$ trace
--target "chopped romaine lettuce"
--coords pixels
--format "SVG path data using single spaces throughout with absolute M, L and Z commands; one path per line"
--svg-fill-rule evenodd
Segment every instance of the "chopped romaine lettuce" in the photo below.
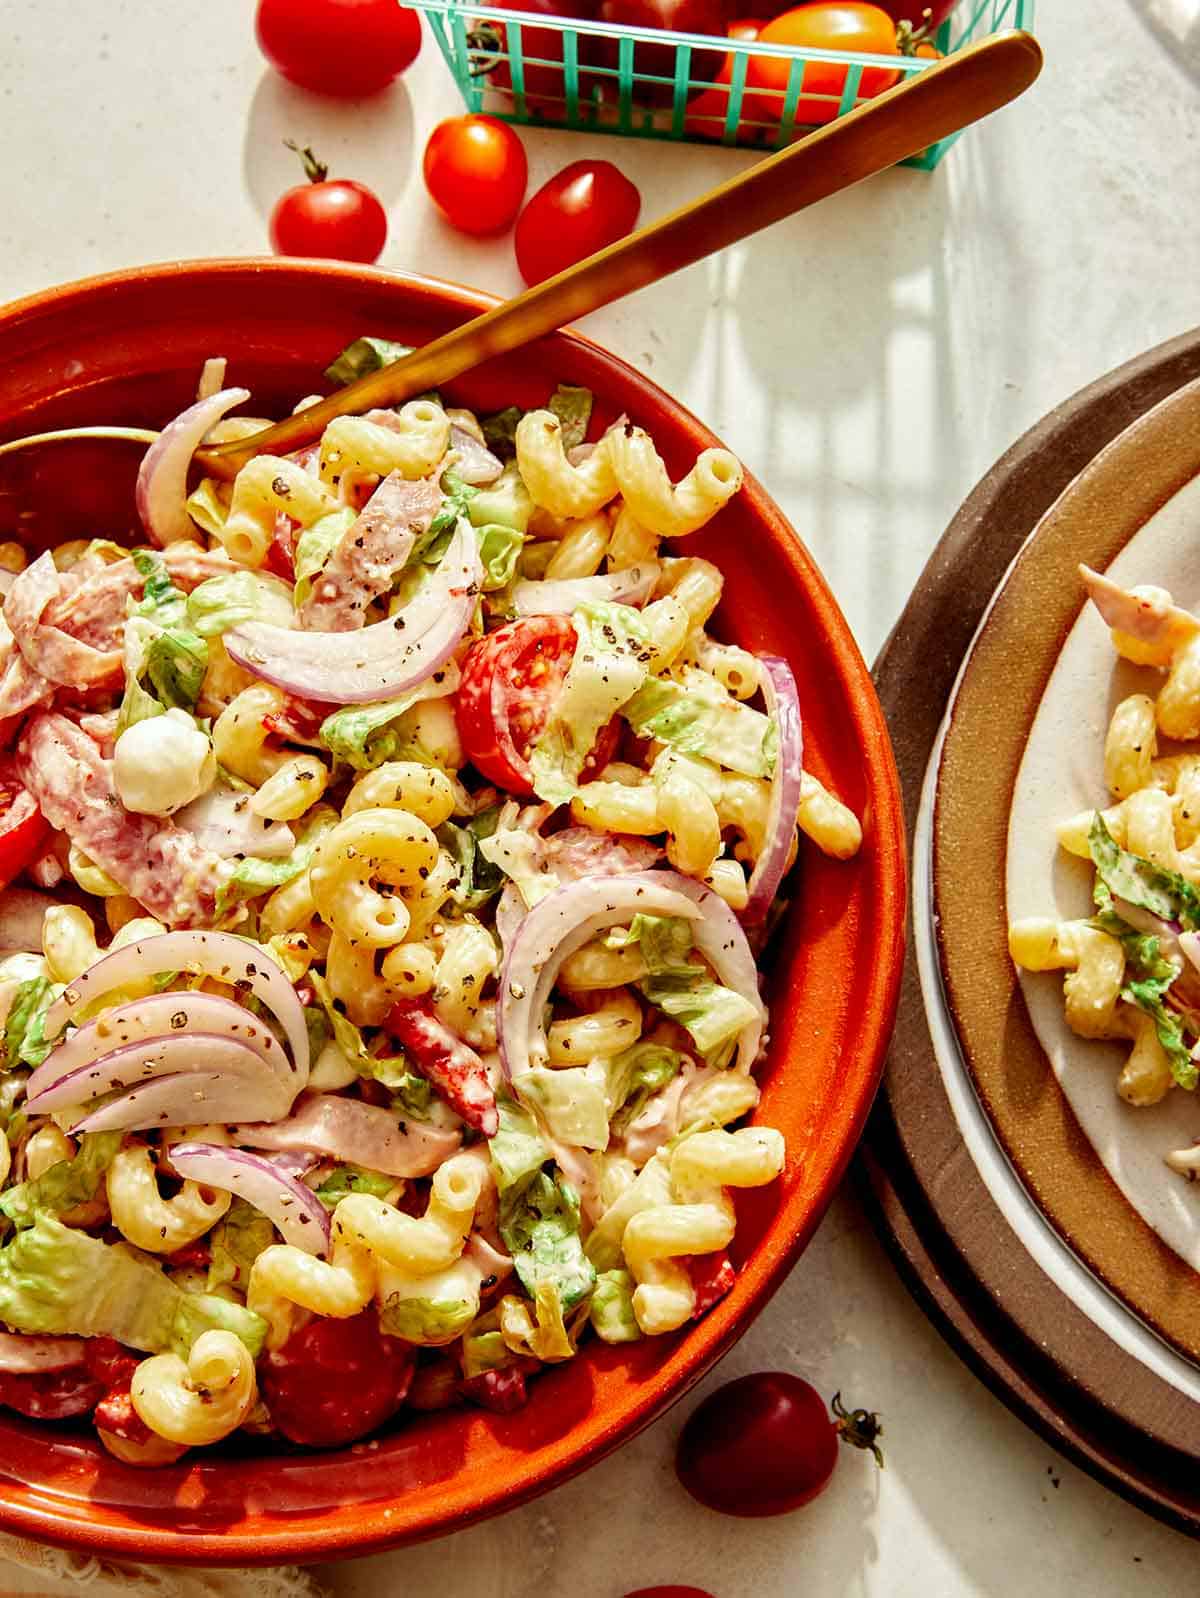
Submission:
M 1097 871 L 1112 895 L 1126 900 L 1168 921 L 1175 922 L 1190 930 L 1200 930 L 1200 893 L 1182 876 L 1154 864 L 1119 847 L 1111 836 L 1101 814 L 1098 810 L 1094 815 L 1089 835 L 1089 850 Z
M 529 754 L 533 789 L 544 801 L 558 805 L 569 801 L 576 791 L 580 775 L 598 734 L 644 682 L 653 650 L 650 634 L 640 614 L 634 607 L 604 602 L 581 605 L 571 616 L 577 635 L 575 653 L 548 721 Z
M 502 807 L 497 805 L 473 817 L 464 825 L 447 822 L 437 829 L 438 841 L 456 862 L 456 876 L 452 880 L 450 892 L 455 903 L 465 911 L 476 912 L 489 902 L 503 887 L 503 873 L 481 850 L 480 843 L 494 834 Z
M 522 409 L 514 404 L 502 410 L 480 418 L 480 424 L 487 447 L 502 460 L 511 460 L 515 453 L 515 437 L 516 429 L 524 413 Z
M 382 1199 L 397 1185 L 395 1177 L 352 1165 L 339 1166 L 315 1191 L 324 1205 L 331 1210 L 344 1198 L 352 1194 L 365 1194 Z
M 380 1309 L 379 1322 L 382 1332 L 420 1346 L 444 1346 L 459 1337 L 476 1316 L 477 1304 L 469 1299 L 440 1299 L 393 1296 L 386 1298 Z
M 523 1188 L 513 1187 L 501 1192 L 499 1222 L 502 1239 L 512 1255 L 517 1274 L 529 1295 L 540 1305 L 548 1287 L 552 1291 L 560 1314 L 564 1314 L 591 1293 L 596 1274 L 582 1247 L 579 1223 L 579 1198 L 569 1184 L 539 1171 Z
M 294 615 L 285 584 L 253 571 L 243 570 L 206 580 L 193 589 L 187 600 L 187 621 L 192 631 L 205 639 L 220 635 L 249 619 L 282 626 L 292 626 Z
M 197 487 L 187 499 L 185 507 L 192 520 L 206 533 L 213 537 L 219 537 L 228 518 L 228 507 L 229 491 L 228 486 L 206 477 L 202 479 Z
M 356 512 L 348 506 L 321 517 L 309 527 L 303 530 L 296 543 L 294 559 L 295 584 L 294 603 L 298 609 L 310 596 L 313 580 L 321 571 L 342 538 L 355 523 Z
M 776 726 L 770 717 L 734 699 L 711 674 L 691 667 L 683 669 L 681 679 L 657 677 L 648 679 L 624 707 L 622 712 L 638 736 L 656 739 L 683 753 L 700 755 L 721 766 L 758 778 L 770 778 L 774 772 L 778 742 Z
M 40 1214 L 60 1215 L 95 1197 L 108 1167 L 119 1150 L 124 1135 L 120 1131 L 83 1134 L 75 1158 L 56 1163 L 35 1180 L 28 1180 L 0 1195 L 0 1209 L 19 1228 L 31 1227 Z
M 618 1268 L 599 1273 L 590 1306 L 591 1325 L 601 1340 L 610 1343 L 625 1343 L 638 1341 L 642 1335 L 633 1311 L 634 1279 L 627 1270 Z
M 541 1136 L 533 1116 L 527 1109 L 498 1093 L 497 1100 L 500 1127 L 488 1144 L 489 1154 L 498 1189 L 502 1197 L 511 1190 L 522 1189 L 535 1176 L 550 1157 L 551 1151 Z
M 496 1326 L 489 1324 L 485 1329 L 477 1330 L 485 1321 L 489 1323 L 495 1319 L 494 1313 L 490 1313 L 485 1317 L 480 1317 L 470 1329 L 462 1335 L 462 1365 L 464 1378 L 470 1378 L 511 1364 L 514 1357 L 507 1345 L 501 1332 Z
M 376 1057 L 368 1051 L 360 1029 L 342 1013 L 333 997 L 326 978 L 316 971 L 310 970 L 307 976 L 324 1010 L 335 1041 L 350 1063 L 361 1076 L 378 1080 L 387 1088 L 408 1093 L 414 1105 L 412 1082 L 416 1075 L 411 1070 L 406 1056 Z M 408 1111 L 415 1118 L 420 1118 L 420 1112 L 414 1107 Z
M 717 984 L 701 966 L 686 964 L 645 977 L 637 984 L 646 998 L 688 1031 L 696 1045 L 698 1053 L 710 1064 L 724 1066 L 731 1061 L 739 1034 L 751 1022 L 758 1018 L 758 1011 L 751 1001 L 735 991 Z
M 480 555 L 484 570 L 482 588 L 484 592 L 492 592 L 506 587 L 514 578 L 517 561 L 525 540 L 523 533 L 499 523 L 488 523 L 479 529 L 478 538 Z
M 392 759 L 416 759 L 425 764 L 437 763 L 414 735 L 413 722 L 404 718 L 422 702 L 445 695 L 451 685 L 448 668 L 443 668 L 408 693 L 392 700 L 348 708 L 332 713 L 321 725 L 319 736 L 333 755 L 358 771 L 367 771 Z
M 474 527 L 481 529 L 493 524 L 507 527 L 524 536 L 535 507 L 514 462 L 510 463 L 493 483 L 477 490 L 464 508 Z
M 6 1067 L 10 1069 L 18 1064 L 41 1065 L 52 1047 L 43 1037 L 43 1025 L 46 1012 L 63 990 L 62 985 L 52 983 L 45 975 L 35 975 L 22 981 L 8 1010 L 4 1038 Z
M 185 628 L 171 627 L 159 633 L 148 642 L 143 658 L 143 670 L 160 704 L 166 709 L 177 708 L 192 711 L 199 697 L 208 665 L 208 644 L 203 638 Z
M 612 928 L 604 939 L 610 949 L 620 949 L 633 945 L 638 945 L 648 972 L 654 973 L 683 964 L 693 949 L 693 936 L 690 923 L 682 917 L 665 917 L 638 913 L 627 928 Z
M 607 1106 L 612 1130 L 618 1134 L 639 1114 L 649 1098 L 670 1083 L 682 1068 L 685 1056 L 672 1049 L 650 1041 L 642 1041 L 605 1061 Z
M 451 471 L 446 471 L 439 482 L 444 495 L 442 503 L 426 530 L 416 540 L 406 563 L 406 570 L 411 574 L 414 568 L 437 565 L 444 555 L 459 520 L 467 514 L 471 502 L 479 492 L 475 487 L 464 482 Z
M 210 1294 L 223 1286 L 233 1286 L 245 1292 L 252 1265 L 262 1251 L 275 1242 L 275 1230 L 269 1218 L 241 1197 L 235 1197 L 222 1220 L 213 1229 L 209 1238 L 211 1254 L 206 1286 Z
M 163 1272 L 159 1265 L 125 1244 L 108 1245 L 43 1213 L 0 1251 L 0 1320 L 16 1331 L 52 1335 L 108 1336 L 139 1351 L 188 1353 L 197 1337 L 210 1328 L 233 1331 L 256 1357 L 265 1339 L 266 1323 L 258 1314 L 216 1295 L 183 1293 Z
M 162 628 L 177 625 L 185 619 L 186 600 L 184 595 L 174 584 L 160 554 L 147 550 L 136 550 L 131 553 L 134 564 L 143 581 L 143 598 L 131 607 L 131 613 L 149 619 Z
M 1195 1091 L 1198 1078 L 1198 1068 L 1185 1034 L 1182 1018 L 1165 1003 L 1165 993 L 1178 974 L 1172 966 L 1170 979 L 1159 981 L 1149 979 L 1128 981 L 1121 990 L 1121 998 L 1144 1011 L 1153 1020 L 1158 1039 L 1169 1061 L 1172 1077 L 1178 1086 L 1188 1091 Z
M 548 403 L 548 407 L 560 420 L 562 445 L 565 451 L 575 447 L 585 441 L 593 407 L 593 394 L 588 388 L 559 384 Z
M 412 347 L 387 339 L 371 336 L 361 336 L 346 346 L 325 370 L 325 376 L 333 383 L 344 385 L 394 362 L 412 353 Z
M 585 1066 L 566 1068 L 533 1067 L 514 1078 L 514 1087 L 524 1102 L 535 1109 L 553 1137 L 563 1143 L 598 1150 L 606 1149 L 609 1139 L 609 1127 L 606 1103 L 606 1076 L 604 1068 L 598 1061 Z

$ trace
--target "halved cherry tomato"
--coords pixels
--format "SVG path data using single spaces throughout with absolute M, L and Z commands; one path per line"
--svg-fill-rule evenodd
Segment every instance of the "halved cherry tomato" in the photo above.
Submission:
M 421 49 L 421 25 L 416 12 L 398 4 L 396 0 L 259 0 L 256 22 L 258 44 L 272 66 L 284 76 L 310 91 L 341 97 L 356 97 L 380 90 L 411 64 Z
M 14 762 L 10 756 L 0 757 L 0 887 L 6 886 L 24 869 L 36 859 L 51 829 L 34 800 L 17 777 Z
M 104 1395 L 106 1386 L 93 1377 L 85 1364 L 58 1371 L 0 1375 L 0 1404 L 33 1419 L 54 1420 L 76 1417 L 91 1413 Z
M 878 55 L 898 55 L 894 22 L 878 5 L 843 2 L 804 4 L 774 19 L 759 33 L 760 42 Z M 804 64 L 803 89 L 797 108 L 797 122 L 808 125 L 828 123 L 836 117 L 849 69 L 837 63 L 811 61 Z M 751 56 L 747 67 L 748 113 L 760 120 L 778 121 L 782 115 L 792 62 L 784 57 Z M 862 100 L 879 94 L 899 80 L 899 72 L 869 66 L 862 73 L 857 94 Z
M 570 163 L 538 190 L 525 207 L 517 223 L 514 242 L 518 266 L 526 283 L 533 286 L 631 233 L 636 224 L 641 204 L 639 191 L 612 163 L 600 160 L 583 160 Z
M 556 615 L 528 617 L 509 624 L 473 644 L 465 657 L 456 705 L 457 728 L 467 757 L 488 780 L 514 794 L 527 794 L 532 791 L 529 752 L 549 720 L 574 655 L 577 636 L 568 618 Z M 599 769 L 611 759 L 620 733 L 615 718 L 600 733 L 584 768 L 585 774 Z
M 733 69 L 736 56 L 727 52 L 714 78 L 712 86 L 703 89 L 688 105 L 685 120 L 685 130 L 689 135 L 714 138 L 723 138 L 728 110 Z M 758 38 L 766 22 L 759 19 L 746 19 L 730 23 L 726 35 L 733 39 L 751 41 Z M 753 131 L 740 119 L 737 125 L 737 137 Z
M 415 1359 L 412 1345 L 382 1333 L 374 1307 L 347 1319 L 318 1318 L 308 1323 L 260 1362 L 258 1381 L 274 1426 L 289 1440 L 310 1446 L 331 1447 L 351 1442 L 378 1427 L 402 1406 L 412 1377 Z
M 871 1450 L 882 1465 L 877 1439 L 881 1430 L 878 1417 L 865 1410 L 846 1411 L 835 1394 L 832 1421 L 822 1398 L 810 1384 L 789 1372 L 758 1372 L 725 1384 L 706 1397 L 690 1415 L 677 1443 L 676 1470 L 681 1483 L 700 1503 L 719 1512 L 740 1517 L 764 1517 L 792 1511 L 816 1497 L 827 1485 L 837 1461 L 839 1440 Z
M 507 227 L 516 216 L 525 192 L 528 176 L 527 157 L 519 137 L 507 123 L 488 115 L 468 114 L 446 119 L 435 128 L 427 143 L 422 164 L 426 189 L 447 220 L 460 231 L 475 235 L 493 234 Z
M 385 209 L 371 190 L 354 180 L 328 180 L 326 167 L 309 148 L 298 149 L 309 181 L 286 192 L 276 204 L 269 224 L 272 247 L 280 255 L 319 257 L 373 263 L 382 252 L 388 235 Z

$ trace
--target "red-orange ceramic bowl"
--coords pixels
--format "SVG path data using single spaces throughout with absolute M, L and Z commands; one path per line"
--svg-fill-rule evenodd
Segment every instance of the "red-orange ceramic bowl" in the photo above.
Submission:
M 19 1534 L 123 1558 L 243 1565 L 355 1555 L 456 1529 L 533 1497 L 607 1454 L 679 1398 L 736 1340 L 780 1283 L 811 1236 L 847 1164 L 875 1091 L 897 1001 L 905 895 L 904 835 L 896 772 L 879 704 L 846 624 L 809 554 L 763 488 L 750 477 L 742 493 L 687 548 L 718 561 L 727 577 L 717 631 L 747 648 L 784 654 L 795 668 L 805 717 L 806 763 L 864 818 L 864 846 L 856 860 L 835 863 L 804 847 L 790 911 L 770 955 L 768 985 L 773 1021 L 759 1119 L 784 1131 L 789 1157 L 780 1183 L 738 1198 L 737 1284 L 706 1318 L 683 1333 L 618 1349 L 591 1342 L 581 1356 L 538 1377 L 524 1410 L 503 1416 L 467 1409 L 401 1416 L 385 1435 L 340 1452 L 304 1453 L 264 1442 L 228 1452 L 196 1453 L 173 1468 L 143 1472 L 120 1466 L 89 1435 L 0 1413 L 0 1526 Z M 268 261 L 191 263 L 131 271 L 46 292 L 0 311 L 0 437 L 84 422 L 159 425 L 191 400 L 202 360 L 215 353 L 229 357 L 231 380 L 252 389 L 256 414 L 281 414 L 322 383 L 323 366 L 352 338 L 366 332 L 420 344 L 492 303 L 483 296 L 433 281 L 335 265 Z M 602 420 L 623 412 L 651 430 L 675 476 L 716 439 L 648 379 L 581 336 L 561 333 L 454 383 L 451 398 L 482 410 L 542 403 L 558 380 L 593 389 Z M 78 485 L 77 506 L 107 518 L 114 486 L 99 454 Z

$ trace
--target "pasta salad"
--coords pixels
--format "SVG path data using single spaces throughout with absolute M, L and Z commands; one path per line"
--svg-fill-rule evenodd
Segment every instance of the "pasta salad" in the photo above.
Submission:
M 1114 649 L 1123 659 L 1161 675 L 1156 694 L 1137 692 L 1118 702 L 1111 716 L 1104 743 L 1104 778 L 1112 803 L 1066 819 L 1058 827 L 1058 844 L 1069 854 L 1093 862 L 1094 916 L 1064 921 L 1038 917 L 1014 921 L 1009 928 L 1009 950 L 1016 964 L 1029 971 L 1065 970 L 1063 990 L 1066 1023 L 1083 1038 L 1127 1041 L 1131 1045 L 1115 1085 L 1119 1096 L 1136 1109 L 1157 1104 L 1176 1088 L 1195 1092 L 1200 1064 L 1200 752 L 1200 619 L 1175 605 L 1168 591 L 1148 585 L 1125 589 L 1085 566 L 1079 569 L 1089 596 L 1110 630 Z M 1200 1173 L 1200 1144 L 1167 1153 L 1167 1166 L 1191 1181 Z
M 737 459 L 710 448 L 673 484 L 649 434 L 623 419 L 589 443 L 590 393 L 561 387 L 543 409 L 478 418 L 433 396 L 329 423 L 318 443 L 287 458 L 256 455 L 228 482 L 194 474 L 200 443 L 247 435 L 266 423 L 228 414 L 250 398 L 210 362 L 197 399 L 146 451 L 136 490 L 144 547 L 81 540 L 29 560 L 17 546 L 1 546 L 0 705 L 4 794 L 0 912 L 4 1069 L 0 1076 L 0 1402 L 39 1419 L 91 1415 L 104 1447 L 129 1464 L 158 1465 L 244 1430 L 321 1448 L 356 1440 L 404 1408 L 517 1408 L 540 1367 L 572 1358 L 586 1333 L 615 1344 L 675 1331 L 710 1308 L 733 1283 L 734 1190 L 775 1181 L 786 1156 L 777 1130 L 739 1124 L 760 1098 L 753 1074 L 767 1033 L 755 962 L 802 832 L 829 854 L 852 856 L 862 836 L 852 813 L 804 770 L 797 687 L 784 660 L 756 657 L 709 634 L 723 576 L 685 544 L 742 486 Z M 395 356 L 386 340 L 358 339 L 329 371 L 338 382 Z

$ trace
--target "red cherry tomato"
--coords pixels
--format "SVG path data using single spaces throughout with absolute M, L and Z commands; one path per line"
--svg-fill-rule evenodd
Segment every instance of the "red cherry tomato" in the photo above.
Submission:
M 134 1371 L 144 1355 L 134 1354 L 114 1339 L 107 1337 L 93 1337 L 86 1340 L 84 1348 L 84 1362 L 89 1373 L 107 1387 L 127 1386 Z
M 11 756 L 0 759 L 0 887 L 6 886 L 37 857 L 50 829 L 35 801 L 18 779 Z
M 274 1426 L 288 1439 L 307 1446 L 332 1447 L 349 1443 L 378 1427 L 395 1413 L 404 1401 L 414 1370 L 413 1346 L 381 1332 L 374 1308 L 347 1319 L 317 1318 L 293 1334 L 282 1347 L 266 1355 L 260 1363 L 259 1385 Z
M 835 1420 L 831 1420 L 823 1399 L 810 1384 L 787 1372 L 760 1372 L 729 1382 L 705 1398 L 686 1421 L 677 1449 L 676 1468 L 681 1483 L 700 1503 L 719 1512 L 742 1517 L 763 1517 L 792 1511 L 816 1497 L 828 1483 L 837 1461 L 839 1437 L 857 1446 L 871 1449 L 883 1464 L 876 1440 L 881 1430 L 878 1417 L 863 1410 L 846 1413 L 837 1394 L 833 1401 Z
M 444 120 L 435 128 L 427 144 L 423 162 L 424 183 L 432 199 L 453 226 L 469 234 L 488 235 L 507 228 L 516 216 L 526 189 L 528 170 L 525 149 L 512 127 L 492 116 L 468 114 Z
M 612 163 L 600 160 L 579 160 L 566 166 L 533 195 L 518 220 L 514 241 L 517 264 L 527 284 L 537 284 L 629 234 L 636 224 L 641 204 L 639 191 Z
M 255 28 L 260 48 L 272 66 L 290 81 L 315 92 L 342 97 L 357 97 L 379 91 L 410 65 L 421 48 L 421 27 L 417 13 L 398 4 L 396 0 L 259 0 Z
M 90 1414 L 105 1392 L 105 1385 L 92 1376 L 85 1364 L 63 1370 L 22 1374 L 5 1374 L 0 1377 L 0 1404 L 31 1418 L 41 1420 L 57 1420 Z
M 145 1444 L 149 1442 L 153 1434 L 132 1406 L 130 1372 L 104 1393 L 95 1408 L 94 1421 L 98 1429 L 130 1443 Z
M 881 55 L 898 55 L 894 22 L 879 6 L 863 3 L 818 3 L 802 5 L 774 19 L 758 34 L 761 42 Z M 803 124 L 823 124 L 835 119 L 849 69 L 837 63 L 805 62 L 803 89 L 797 108 L 797 121 Z M 778 121 L 782 114 L 792 62 L 784 57 L 751 56 L 747 66 L 747 96 L 747 112 L 764 121 Z M 863 99 L 878 95 L 897 81 L 900 73 L 881 68 L 866 68 L 862 73 L 857 95 Z
M 540 27 L 523 20 L 520 33 L 525 105 L 528 114 L 550 121 L 562 121 L 566 113 L 566 83 L 562 67 L 564 31 L 560 28 Z M 550 16 L 586 23 L 596 17 L 598 0 L 521 0 L 520 11 L 535 16 Z M 479 64 L 487 73 L 489 85 L 499 90 L 512 91 L 513 84 L 510 60 L 506 56 L 488 65 L 487 58 L 479 57 Z M 509 50 L 505 23 L 483 20 L 477 32 L 478 44 L 489 49 Z M 587 99 L 581 79 L 580 98 L 585 104 Z M 489 5 L 507 4 L 507 0 L 488 0 Z
M 685 130 L 689 135 L 716 138 L 724 136 L 735 55 L 727 52 L 714 78 L 712 86 L 704 89 L 689 102 L 685 119 Z M 767 22 L 759 19 L 746 19 L 731 23 L 726 31 L 729 38 L 749 41 L 757 39 Z M 753 131 L 740 119 L 737 126 L 737 137 Z
M 725 36 L 727 11 L 721 0 L 601 0 L 600 19 L 606 23 L 714 36 L 717 40 Z M 631 97 L 636 105 L 659 107 L 673 104 L 677 45 L 673 39 L 659 44 L 638 40 L 633 47 L 633 69 L 636 76 Z M 580 39 L 581 53 L 588 65 L 603 67 L 615 72 L 619 64 L 620 39 L 596 34 Z M 693 50 L 689 68 L 691 79 L 711 81 L 720 67 L 722 55 L 720 48 Z M 584 85 L 589 99 L 597 86 L 603 99 L 614 101 L 617 96 L 617 80 L 613 75 L 592 73 L 585 76 Z M 640 81 L 642 75 L 668 80 L 660 83 Z
M 550 615 L 525 618 L 509 624 L 472 645 L 464 660 L 456 704 L 457 727 L 466 754 L 483 776 L 510 792 L 520 794 L 532 792 L 528 753 L 549 720 L 573 657 L 578 635 L 566 616 Z M 605 766 L 615 750 L 620 731 L 614 718 L 601 732 L 584 768 L 585 773 Z
M 351 180 L 327 180 L 327 170 L 306 147 L 300 153 L 310 181 L 286 192 L 277 203 L 270 219 L 271 246 L 280 255 L 317 257 L 371 263 L 377 260 L 387 240 L 386 213 L 376 196 L 366 186 Z

